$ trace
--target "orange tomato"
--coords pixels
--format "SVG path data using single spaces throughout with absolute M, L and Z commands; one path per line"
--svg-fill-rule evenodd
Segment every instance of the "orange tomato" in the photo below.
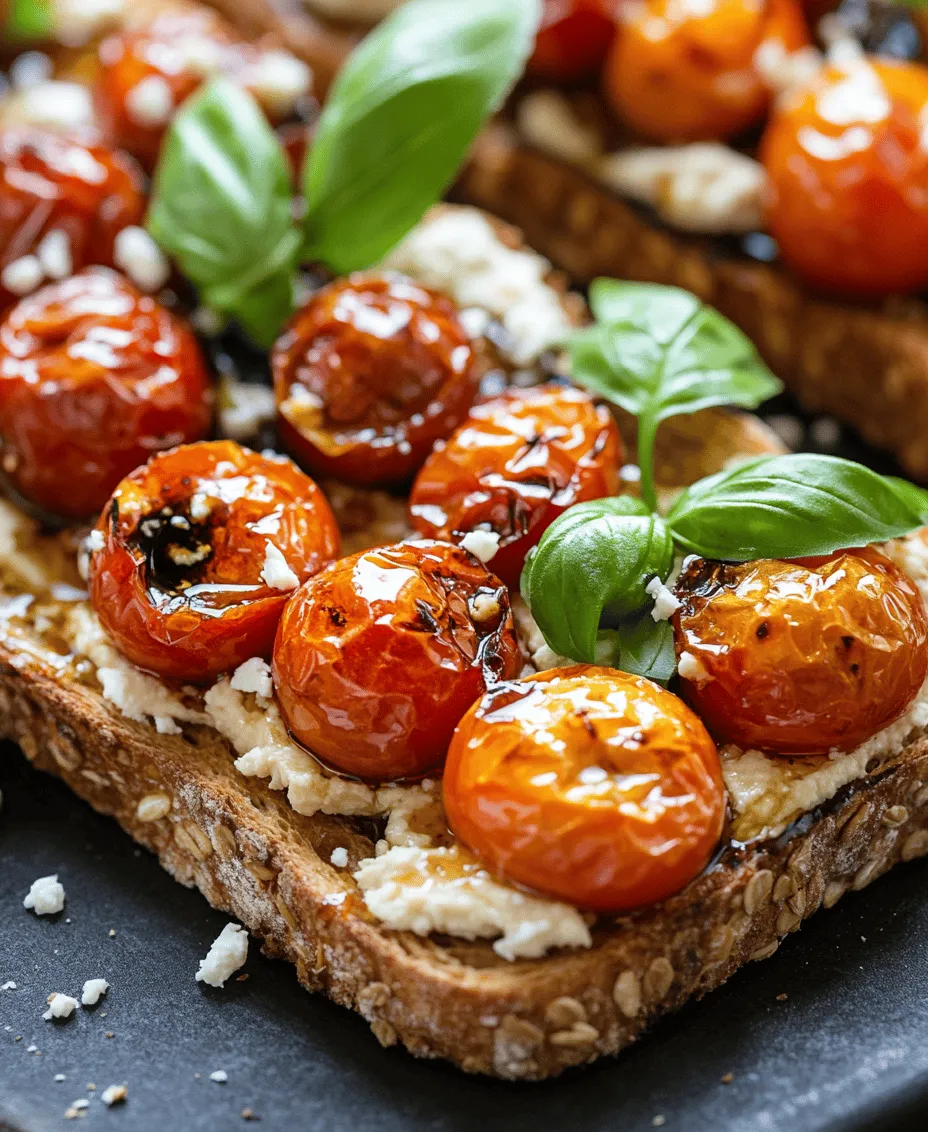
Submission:
M 911 580 L 885 556 L 871 549 L 844 551 L 826 558 L 790 561 L 766 560 L 731 566 L 697 559 L 678 582 L 677 595 L 684 604 L 674 618 L 677 655 L 690 654 L 701 672 L 682 681 L 684 693 L 716 738 L 745 747 L 786 754 L 824 754 L 833 749 L 851 751 L 897 718 L 914 698 L 928 673 L 928 622 L 921 596 Z
M 471 341 L 451 300 L 397 275 L 365 273 L 339 280 L 317 291 L 296 314 L 273 350 L 272 361 L 280 437 L 290 453 L 313 473 L 362 484 L 394 484 L 409 480 L 437 440 L 448 435 L 464 418 L 477 393 L 481 373 Z
M 10 485 L 22 498 L 44 512 L 70 519 L 82 519 L 98 513 L 122 478 L 158 450 L 205 437 L 212 427 L 212 393 L 209 375 L 197 341 L 188 325 L 116 273 L 103 269 L 91 269 L 21 300 L 0 324 L 0 465 Z
M 828 66 L 807 86 L 790 94 L 774 111 L 762 141 L 761 156 L 770 180 L 769 227 L 787 264 L 808 283 L 833 292 L 867 297 L 922 289 L 928 282 L 928 143 L 924 134 L 928 111 L 928 69 L 920 64 L 863 59 L 843 67 Z
M 91 554 L 89 578 L 91 602 L 103 626 L 124 656 L 141 668 L 173 680 L 202 684 L 255 656 L 269 657 L 279 619 L 292 589 L 330 562 L 340 551 L 336 520 L 319 488 L 286 458 L 258 455 L 230 441 L 212 441 L 180 447 L 156 456 L 122 481 L 96 525 L 104 546 Z M 273 558 L 294 576 L 290 581 L 268 571 Z
M 606 96 L 621 119 L 639 133 L 659 141 L 681 142 L 730 138 L 761 120 L 770 103 L 770 93 L 753 62 L 759 47 L 778 42 L 788 52 L 810 44 L 809 31 L 797 0 L 713 0 L 697 5 L 681 0 L 649 0 L 628 10 L 606 64 L 604 78 Z
M 410 525 L 423 536 L 459 543 L 469 534 L 485 530 L 498 541 L 498 548 L 489 561 L 489 567 L 511 587 L 517 587 L 526 556 L 557 516 L 574 503 L 617 494 L 623 447 L 616 423 L 607 409 L 598 405 L 582 390 L 551 383 L 525 390 L 512 390 L 474 406 L 466 422 L 427 459 L 414 483 L 409 502 Z
M 616 6 L 607 0 L 545 0 L 541 23 L 527 68 L 529 74 L 552 81 L 569 83 L 597 74 L 604 62 L 616 30 L 616 16 L 609 10 Z
M 684 887 L 705 867 L 720 837 L 725 814 L 725 794 L 717 750 L 701 721 L 681 700 L 650 681 L 607 668 L 582 665 L 552 670 L 491 690 L 461 721 L 450 747 L 443 782 L 445 808 L 452 831 L 495 873 L 555 898 L 602 913 L 619 913 L 662 900 Z
M 343 773 L 378 782 L 417 777 L 441 767 L 453 730 L 464 713 L 489 684 L 515 677 L 523 664 L 514 629 L 507 590 L 472 556 L 458 548 L 439 542 L 412 542 L 361 552 L 336 562 L 301 588 L 289 603 L 281 621 L 274 650 L 274 679 L 281 711 L 294 737 L 316 756 Z

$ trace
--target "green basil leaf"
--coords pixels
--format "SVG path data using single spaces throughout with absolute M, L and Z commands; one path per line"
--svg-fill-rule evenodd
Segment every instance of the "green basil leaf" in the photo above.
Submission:
M 591 663 L 595 660 L 597 635 L 603 617 L 616 622 L 639 612 L 651 602 L 645 588 L 656 574 L 665 579 L 673 563 L 673 546 L 669 531 L 660 517 L 648 512 L 642 501 L 626 496 L 583 503 L 571 507 L 550 526 L 527 561 L 522 577 L 522 593 L 548 645 L 560 655 Z
M 377 263 L 418 221 L 454 179 L 468 149 L 487 117 L 499 107 L 530 54 L 540 16 L 539 0 L 469 0 L 455 5 L 443 0 L 410 0 L 366 37 L 344 65 L 331 90 L 303 171 L 306 255 L 341 274 Z
M 634 675 L 638 675 L 666 685 L 675 673 L 677 667 L 672 623 L 667 620 L 656 622 L 647 614 L 622 626 L 617 632 L 617 650 L 614 661 L 615 667 Z
M 0 42 L 7 38 L 10 42 L 49 39 L 54 29 L 54 14 L 52 0 L 10 0 Z
M 173 256 L 196 287 L 203 303 L 236 319 L 258 345 L 269 346 L 292 311 L 294 282 L 301 237 L 292 219 L 292 186 L 285 156 L 274 133 L 253 97 L 234 83 L 218 77 L 185 103 L 171 123 L 157 167 L 147 225 L 159 245 Z
M 898 493 L 904 498 L 908 499 L 913 509 L 917 510 L 921 516 L 924 524 L 928 525 L 928 491 L 906 480 L 897 477 L 887 476 L 886 481 L 892 484 Z
M 707 558 L 740 561 L 767 557 L 790 558 L 831 553 L 836 550 L 899 537 L 925 524 L 925 494 L 911 485 L 882 476 L 861 465 L 836 457 L 808 454 L 795 454 L 755 459 L 697 482 L 681 494 L 666 518 L 675 539 L 683 548 Z

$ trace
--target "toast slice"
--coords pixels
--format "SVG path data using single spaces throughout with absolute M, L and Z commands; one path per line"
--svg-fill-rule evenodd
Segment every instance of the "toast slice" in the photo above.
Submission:
M 682 286 L 722 311 L 748 334 L 768 363 L 808 410 L 828 412 L 856 428 L 868 442 L 892 451 L 911 476 L 928 480 L 928 307 L 916 300 L 892 300 L 879 307 L 864 307 L 818 298 L 777 265 L 721 255 L 711 243 L 663 228 L 576 169 L 525 146 L 512 127 L 500 121 L 482 133 L 456 189 L 457 198 L 487 209 L 524 230 L 527 241 L 580 284 L 600 275 Z
M 542 959 L 506 962 L 485 942 L 389 931 L 376 923 L 365 908 L 351 875 L 360 860 L 374 855 L 371 823 L 320 814 L 307 818 L 295 812 L 281 793 L 235 771 L 230 745 L 209 727 L 185 723 L 179 735 L 164 735 L 120 715 L 103 699 L 88 662 L 76 663 L 56 641 L 56 602 L 42 604 L 42 622 L 0 616 L 0 736 L 16 740 L 36 767 L 58 775 L 97 810 L 112 816 L 180 882 L 195 887 L 262 939 L 265 952 L 294 962 L 300 983 L 362 1013 L 383 1046 L 401 1042 L 416 1055 L 447 1058 L 468 1071 L 536 1080 L 623 1048 L 658 1017 L 721 984 L 743 963 L 772 955 L 782 939 L 823 903 L 830 907 L 847 889 L 864 887 L 894 864 L 928 852 L 928 740 L 913 736 L 901 752 L 792 825 L 779 838 L 745 846 L 730 843 L 711 867 L 681 893 L 659 906 L 596 924 L 589 950 L 557 952 Z M 776 440 L 753 418 L 719 411 L 669 423 L 661 438 L 661 482 L 668 493 L 738 457 L 776 449 Z M 25 520 L 18 521 L 1 575 L 6 594 L 58 580 L 73 585 L 70 560 L 59 538 L 38 535 Z M 342 492 L 333 498 L 348 539 L 355 547 L 382 539 L 383 523 L 396 519 L 402 504 L 382 496 Z M 347 868 L 329 864 L 334 847 L 348 848 Z

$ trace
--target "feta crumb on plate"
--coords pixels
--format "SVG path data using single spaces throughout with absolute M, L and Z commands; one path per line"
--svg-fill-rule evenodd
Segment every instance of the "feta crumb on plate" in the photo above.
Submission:
M 244 928 L 234 923 L 228 923 L 211 946 L 207 955 L 200 963 L 195 979 L 215 987 L 222 987 L 227 979 L 246 962 L 248 950 L 248 935 Z
M 109 1085 L 101 1094 L 101 1099 L 105 1105 L 109 1106 L 126 1101 L 128 1093 L 127 1087 L 123 1084 L 121 1085 Z
M 341 868 L 347 866 L 348 862 L 348 850 L 344 847 L 337 847 L 332 851 L 330 859 L 332 865 Z
M 228 1080 L 228 1073 L 224 1070 L 220 1069 L 209 1073 L 209 1079 L 217 1083 L 226 1083 Z
M 81 1002 L 83 1006 L 88 1006 L 97 1004 L 102 996 L 105 995 L 110 987 L 108 981 L 102 978 L 97 978 L 85 981 L 82 989 Z
M 64 908 L 65 898 L 65 890 L 58 880 L 57 873 L 36 879 L 23 901 L 24 908 L 34 910 L 37 915 L 48 915 L 58 913 Z
M 62 1019 L 70 1017 L 74 1012 L 78 1004 L 76 999 L 68 995 L 58 992 L 53 992 L 47 998 L 48 1008 L 42 1015 L 44 1020 Z

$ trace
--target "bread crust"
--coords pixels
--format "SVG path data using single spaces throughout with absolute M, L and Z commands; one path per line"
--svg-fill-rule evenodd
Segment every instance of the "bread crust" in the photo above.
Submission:
M 917 300 L 895 300 L 878 309 L 818 298 L 778 266 L 720 255 L 717 246 L 656 226 L 642 213 L 578 171 L 524 146 L 509 126 L 498 122 L 482 134 L 458 183 L 456 197 L 489 210 L 521 228 L 528 242 L 579 283 L 603 275 L 681 286 L 692 291 L 732 319 L 751 337 L 766 360 L 808 410 L 831 413 L 856 428 L 870 443 L 891 450 L 912 476 L 928 480 L 928 308 Z

